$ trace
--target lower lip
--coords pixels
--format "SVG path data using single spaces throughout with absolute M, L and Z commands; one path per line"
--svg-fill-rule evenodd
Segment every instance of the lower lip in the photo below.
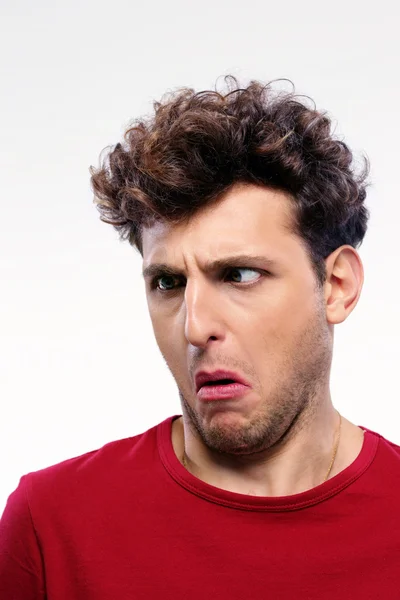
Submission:
M 241 397 L 250 390 L 249 386 L 238 383 L 232 383 L 232 384 L 209 386 L 211 385 L 202 386 L 198 392 L 197 391 L 197 396 L 200 400 L 205 401 L 228 400 Z

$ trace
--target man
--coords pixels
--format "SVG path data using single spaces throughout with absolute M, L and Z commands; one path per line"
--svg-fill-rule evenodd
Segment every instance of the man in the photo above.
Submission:
M 400 598 L 400 521 L 397 514 L 400 497 L 400 448 L 373 431 L 354 425 L 333 408 L 329 385 L 334 327 L 348 317 L 358 302 L 363 282 L 363 268 L 357 249 L 367 229 L 368 212 L 365 206 L 366 172 L 355 174 L 349 147 L 332 136 L 329 119 L 291 93 L 281 94 L 255 81 L 242 90 L 230 79 L 231 89 L 223 93 L 182 90 L 156 104 L 154 118 L 134 124 L 99 169 L 92 169 L 92 182 L 102 219 L 114 225 L 142 253 L 148 305 L 157 342 L 178 386 L 183 415 L 173 416 L 140 435 L 109 443 L 100 449 L 22 477 L 17 489 L 10 495 L 0 526 L 0 595 L 1 599 L 98 600 L 203 598 L 228 599 L 315 599 Z M 149 386 L 149 395 L 163 392 Z

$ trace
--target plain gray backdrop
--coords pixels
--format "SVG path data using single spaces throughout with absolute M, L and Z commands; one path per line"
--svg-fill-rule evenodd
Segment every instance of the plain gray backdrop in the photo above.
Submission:
M 186 85 L 199 89 L 213 88 L 218 77 L 232 72 L 242 81 L 290 78 L 299 93 L 309 95 L 333 117 L 337 133 L 359 154 L 367 153 L 372 166 L 367 204 L 372 213 L 368 233 L 360 251 L 365 269 L 365 284 L 358 306 L 346 322 L 336 327 L 332 383 L 333 403 L 348 418 L 400 444 L 398 379 L 399 373 L 398 322 L 400 213 L 398 185 L 399 161 L 400 51 L 395 3 L 337 2 L 202 1 L 195 4 L 178 0 L 154 2 L 74 0 L 68 2 L 1 0 L 1 60 L 1 187 L 0 238 L 1 242 L 0 451 L 0 513 L 21 475 L 91 450 L 111 440 L 136 435 L 172 414 L 181 414 L 175 384 L 156 348 L 146 307 L 139 255 L 126 243 L 120 243 L 113 227 L 101 223 L 92 201 L 88 169 L 105 146 L 116 143 L 132 118 L 151 112 L 152 102 L 165 92 Z

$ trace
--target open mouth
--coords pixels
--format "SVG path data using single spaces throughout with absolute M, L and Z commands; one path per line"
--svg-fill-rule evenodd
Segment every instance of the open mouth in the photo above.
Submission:
M 200 393 L 203 396 L 211 397 L 221 393 L 223 397 L 228 397 L 229 395 L 242 393 L 245 388 L 250 389 L 250 384 L 238 373 L 237 373 L 223 369 L 216 369 L 214 372 L 200 371 L 196 374 L 195 379 L 196 393 Z
M 209 381 L 205 382 L 202 386 L 202 387 L 207 386 L 219 386 L 233 384 L 237 383 L 235 380 L 231 379 L 218 379 L 220 380 Z

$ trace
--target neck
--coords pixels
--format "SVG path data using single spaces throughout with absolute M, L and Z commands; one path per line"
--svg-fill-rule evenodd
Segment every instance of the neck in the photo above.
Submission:
M 180 461 L 185 453 L 185 466 L 193 475 L 211 485 L 228 491 L 259 496 L 285 496 L 303 492 L 324 482 L 332 462 L 339 431 L 339 415 L 330 402 L 326 406 L 316 411 L 312 418 L 299 420 L 295 431 L 281 442 L 266 450 L 256 454 L 236 456 L 222 455 L 211 450 L 195 435 L 188 420 L 184 417 L 175 421 L 173 425 L 172 438 L 173 447 Z M 363 431 L 342 417 L 339 443 L 329 475 L 329 479 L 352 463 L 361 449 L 363 438 Z

